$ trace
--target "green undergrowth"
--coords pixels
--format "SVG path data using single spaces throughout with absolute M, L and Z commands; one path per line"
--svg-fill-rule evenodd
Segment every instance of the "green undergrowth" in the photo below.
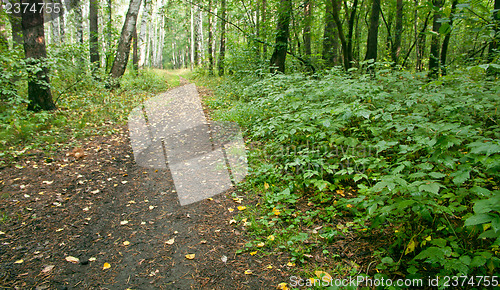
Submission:
M 336 276 L 362 274 L 380 278 L 421 278 L 456 275 L 498 276 L 500 260 L 500 128 L 499 124 L 500 86 L 498 79 L 489 79 L 484 67 L 473 67 L 430 82 L 421 74 L 382 70 L 373 75 L 348 75 L 336 70 L 313 76 L 299 74 L 270 76 L 253 72 L 244 72 L 227 78 L 217 89 L 216 97 L 207 101 L 216 119 L 238 122 L 244 128 L 249 152 L 250 174 L 242 188 L 261 196 L 260 204 L 250 208 L 244 221 L 253 239 L 241 251 L 266 255 L 279 249 L 290 254 L 291 262 L 299 264 L 308 274 L 320 269 Z M 360 259 L 365 265 L 356 264 L 356 257 L 344 257 L 334 244 L 350 237 L 367 241 L 363 246 L 370 256 Z M 318 254 L 326 263 L 314 262 Z M 441 288 L 446 280 L 440 279 Z
M 89 136 L 98 135 L 107 135 L 116 133 L 116 128 L 126 123 L 129 112 L 148 98 L 162 91 L 179 84 L 179 78 L 172 74 L 159 70 L 141 70 L 138 74 L 128 71 L 122 78 L 118 89 L 110 90 L 105 87 L 104 76 L 99 74 L 95 79 L 87 72 L 79 73 L 78 69 L 65 57 L 53 57 L 51 65 L 51 86 L 53 97 L 58 109 L 53 111 L 34 113 L 26 110 L 27 103 L 26 78 L 23 60 L 12 55 L 8 56 L 2 54 L 1 64 L 4 70 L 0 77 L 0 81 L 4 85 L 0 102 L 0 165 L 14 163 L 26 154 L 37 151 L 42 151 L 49 155 L 55 150 L 75 146 L 82 140 Z

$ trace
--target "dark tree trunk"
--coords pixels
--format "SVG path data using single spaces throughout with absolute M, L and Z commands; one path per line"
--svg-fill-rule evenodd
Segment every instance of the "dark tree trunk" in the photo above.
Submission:
M 110 73 L 113 78 L 118 78 L 122 76 L 125 72 L 128 61 L 130 50 L 130 46 L 133 34 L 136 29 L 137 16 L 141 5 L 142 0 L 131 0 L 129 6 L 129 7 L 121 33 L 118 45 L 116 54 Z
M 453 19 L 457 4 L 458 4 L 458 0 L 453 0 L 450 13 L 450 22 L 449 20 L 450 29 L 451 30 L 447 31 L 442 44 L 441 51 L 441 69 L 442 75 L 446 75 L 447 73 L 446 61 L 448 48 L 451 35 L 451 31 L 453 26 Z
M 98 0 L 89 0 L 89 38 L 90 60 L 91 64 L 93 73 L 95 73 L 95 69 L 100 67 L 99 45 L 98 28 Z
M 396 24 L 395 29 L 394 40 L 393 44 L 391 48 L 391 56 L 394 63 L 396 66 L 399 62 L 399 59 L 401 51 L 402 27 L 403 29 L 403 0 L 397 0 L 396 9 Z
M 220 36 L 220 45 L 218 63 L 218 72 L 219 76 L 223 76 L 225 67 L 224 65 L 225 55 L 226 27 L 226 0 L 221 0 L 220 14 L 219 18 L 221 19 Z
M 429 61 L 429 77 L 434 78 L 438 76 L 440 64 L 440 58 L 439 54 L 440 50 L 440 37 L 439 32 L 441 25 L 440 18 L 441 20 L 441 9 L 444 3 L 444 0 L 433 0 L 434 9 L 435 9 L 433 21 L 433 25 L 432 29 L 434 33 L 432 34 L 431 41 Z
M 108 17 L 106 27 L 106 72 L 109 72 L 111 66 L 113 61 L 113 55 L 111 47 L 112 47 L 112 43 L 111 45 L 112 39 L 112 0 L 108 0 L 107 2 L 107 6 L 106 13 Z
M 304 27 L 303 34 L 304 50 L 306 57 L 308 57 L 312 54 L 311 47 L 311 32 L 312 12 L 312 8 L 311 1 L 313 0 L 305 0 L 304 7 Z
M 8 17 L 9 17 L 9 21 L 11 25 L 11 29 L 13 44 L 13 49 L 15 49 L 22 45 L 23 45 L 22 25 L 22 21 L 20 17 L 17 17 L 12 14 L 9 14 Z M 15 3 L 19 3 L 19 0 L 8 1 L 13 4 Z
M 338 53 L 338 46 L 337 35 L 335 32 L 336 26 L 335 21 L 333 15 L 333 6 L 335 1 L 327 0 L 325 4 L 325 24 L 323 42 L 323 46 L 322 57 L 325 62 L 326 67 L 331 67 L 337 63 Z
M 356 16 L 358 1 L 359 0 L 354 0 L 352 10 L 349 19 L 348 29 L 347 50 L 347 61 L 348 59 L 347 69 L 351 68 L 353 60 L 354 60 L 353 53 L 353 33 Z M 340 6 L 339 9 L 340 11 Z
M 278 12 L 278 20 L 275 44 L 274 50 L 270 60 L 270 70 L 272 74 L 278 71 L 284 73 L 285 71 L 286 53 L 287 55 L 289 32 L 289 26 L 291 17 L 292 5 L 291 0 L 282 0 Z
M 494 21 L 494 30 L 495 34 L 493 40 L 490 42 L 488 52 L 488 60 L 489 62 L 493 62 L 495 58 L 495 55 L 498 54 L 498 45 L 500 41 L 500 0 L 495 0 L 494 5 L 493 19 Z
M 340 7 L 338 4 L 340 0 L 332 0 L 333 5 L 332 14 L 335 24 L 337 28 L 339 38 L 341 43 L 342 49 L 343 59 L 344 69 L 347 71 L 351 66 L 351 62 L 350 58 L 351 54 L 349 52 L 349 48 L 343 31 L 342 26 L 339 15 Z
M 138 51 L 138 42 L 137 31 L 134 26 L 132 39 L 133 45 L 133 56 L 132 60 L 133 64 L 133 68 L 135 72 L 136 73 L 137 73 L 139 68 L 138 64 L 139 60 Z
M 46 51 L 44 29 L 44 19 L 41 2 L 36 0 L 29 0 L 22 3 L 28 3 L 30 7 L 36 7 L 35 11 L 28 9 L 22 15 L 22 24 L 25 56 L 27 60 L 28 68 L 28 97 L 29 99 L 28 110 L 36 112 L 42 110 L 50 110 L 57 109 L 53 101 L 50 87 L 49 70 L 45 65 Z
M 378 35 L 379 18 L 380 12 L 380 0 L 373 0 L 371 10 L 370 23 L 367 40 L 367 49 L 366 53 L 365 60 L 372 60 L 377 61 Z
M 213 49 L 213 37 L 212 24 L 213 26 L 212 19 L 212 10 L 211 12 L 212 6 L 212 0 L 209 0 L 208 5 L 208 50 L 209 74 L 211 77 L 214 73 L 213 70 L 214 70 Z

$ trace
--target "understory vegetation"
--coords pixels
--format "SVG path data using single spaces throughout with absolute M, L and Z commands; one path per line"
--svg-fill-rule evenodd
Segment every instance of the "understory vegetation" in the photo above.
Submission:
M 78 49 L 74 47 L 54 49 L 55 54 L 51 56 L 50 69 L 54 72 L 51 76 L 52 82 L 53 97 L 59 109 L 55 111 L 44 111 L 36 113 L 25 110 L 28 102 L 27 96 L 26 79 L 27 65 L 20 55 L 14 54 L 0 54 L 0 71 L 4 71 L 0 76 L 0 84 L 4 98 L 0 102 L 0 165 L 12 162 L 33 151 L 42 150 L 47 153 L 53 150 L 73 146 L 83 137 L 100 134 L 114 134 L 115 125 L 124 125 L 128 119 L 128 112 L 148 98 L 171 87 L 179 84 L 179 78 L 159 70 L 142 70 L 138 73 L 130 69 L 122 79 L 120 89 L 108 90 L 104 81 L 104 75 L 93 77 L 88 72 L 80 70 L 72 64 L 72 49 Z
M 500 145 L 499 107 L 500 83 L 487 75 L 488 65 L 470 67 L 432 81 L 423 74 L 387 69 L 383 65 L 373 74 L 348 74 L 336 69 L 311 76 L 301 74 L 271 75 L 254 70 L 235 73 L 218 86 L 216 97 L 207 101 L 217 119 L 238 122 L 246 131 L 251 172 L 243 188 L 260 196 L 261 202 L 244 221 L 254 238 L 243 251 L 265 255 L 279 248 L 290 253 L 293 263 L 301 264 L 306 271 L 323 270 L 339 276 L 360 273 L 376 277 L 424 278 L 440 275 L 499 275 L 500 253 Z M 346 272 L 346 259 L 327 246 L 348 235 L 353 235 L 371 241 L 370 270 L 351 263 Z M 315 265 L 312 254 L 319 251 L 331 264 Z

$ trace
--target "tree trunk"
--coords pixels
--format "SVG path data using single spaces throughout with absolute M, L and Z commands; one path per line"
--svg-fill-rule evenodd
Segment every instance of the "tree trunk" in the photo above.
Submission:
M 218 72 L 219 76 L 223 76 L 225 67 L 224 63 L 225 57 L 225 45 L 226 35 L 225 37 L 226 29 L 226 0 L 221 0 L 220 16 L 218 17 L 221 19 L 220 34 L 220 45 L 218 63 Z
M 50 110 L 57 109 L 53 101 L 50 87 L 49 70 L 45 64 L 46 56 L 46 51 L 44 29 L 44 20 L 41 2 L 34 0 L 30 0 L 22 3 L 28 3 L 30 7 L 36 7 L 35 11 L 28 9 L 22 15 L 22 24 L 25 56 L 27 60 L 28 68 L 28 97 L 29 99 L 28 110 L 36 112 L 42 110 Z
M 133 35 L 133 66 L 135 73 L 137 73 L 139 68 L 138 65 L 138 59 L 139 61 L 138 52 L 138 46 L 137 31 L 134 26 Z
M 141 69 L 145 66 L 146 62 L 147 44 L 146 33 L 150 16 L 150 8 L 151 4 L 150 0 L 144 0 L 144 5 L 142 13 L 141 20 L 140 30 L 138 42 L 139 42 L 139 62 L 138 64 Z
M 52 38 L 52 43 L 59 43 L 60 41 L 60 33 L 59 18 L 59 14 L 55 8 L 54 10 L 54 7 L 58 7 L 60 8 L 62 6 L 59 0 L 53 0 L 50 2 L 52 10 L 50 14 L 51 21 L 50 22 L 51 26 Z M 60 11 L 62 15 L 62 13 L 60 10 L 59 13 Z
M 494 23 L 493 24 L 494 36 L 492 41 L 490 42 L 488 52 L 488 60 L 490 63 L 494 61 L 495 57 L 498 53 L 498 45 L 500 41 L 500 0 L 495 0 L 494 5 L 493 19 Z
M 396 24 L 393 44 L 391 48 L 391 56 L 394 63 L 396 65 L 398 64 L 401 51 L 402 27 L 403 29 L 403 0 L 397 0 L 396 9 Z
M 208 55 L 208 59 L 209 64 L 208 66 L 209 74 L 211 77 L 214 73 L 213 70 L 214 66 L 213 55 L 213 43 L 212 16 L 212 0 L 209 0 L 208 5 Z
M 271 57 L 270 62 L 270 69 L 271 73 L 279 72 L 284 73 L 285 71 L 286 53 L 287 55 L 289 32 L 289 27 L 292 10 L 292 4 L 291 0 L 282 0 L 278 12 L 278 21 L 277 28 L 274 51 Z
M 339 17 L 340 8 L 341 8 L 338 1 L 341 1 L 339 0 L 332 0 L 333 7 L 332 11 L 332 15 L 336 26 L 337 28 L 339 38 L 341 43 L 343 56 L 343 60 L 344 68 L 346 71 L 351 67 L 351 63 L 349 49 L 344 33 L 342 26 L 342 24 Z
M 335 32 L 336 26 L 333 15 L 333 6 L 335 1 L 327 0 L 325 4 L 325 23 L 323 39 L 323 43 L 322 58 L 325 62 L 325 67 L 331 67 L 336 64 L 338 55 L 337 56 L 338 46 L 337 38 Z
M 116 56 L 114 60 L 113 65 L 111 69 L 111 76 L 116 79 L 122 76 L 125 72 L 129 56 L 131 39 L 132 39 L 133 32 L 136 28 L 137 17 L 141 4 L 141 0 L 131 0 L 129 6 L 129 7 L 122 30 L 118 45 Z
M 458 4 L 458 0 L 453 0 L 450 12 L 450 19 L 449 23 L 450 27 L 449 31 L 447 31 L 442 44 L 441 51 L 441 69 L 442 75 L 446 75 L 447 73 L 446 61 L 448 48 L 451 35 L 451 31 L 453 28 L 453 19 L 457 4 Z
M 95 74 L 95 69 L 100 67 L 99 43 L 98 24 L 98 0 L 89 0 L 89 38 L 90 60 L 93 74 Z
M 346 70 L 350 68 L 351 68 L 353 60 L 354 60 L 353 55 L 353 33 L 356 16 L 358 1 L 359 0 L 354 0 L 352 10 L 349 19 L 348 30 L 347 49 L 346 54 L 347 52 L 347 59 L 348 61 Z M 340 11 L 340 6 L 339 9 Z M 347 15 L 347 10 L 346 13 Z
M 66 8 L 63 1 L 62 3 L 61 1 L 61 10 L 59 14 L 59 18 L 60 38 L 61 43 L 64 43 L 66 39 L 65 26 L 65 18 Z
M 428 77 L 434 78 L 438 76 L 440 64 L 440 58 L 439 54 L 440 44 L 440 37 L 439 32 L 441 25 L 441 9 L 444 3 L 444 0 L 433 0 L 433 2 L 435 13 L 434 11 L 433 25 L 432 29 L 433 33 L 431 39 L 430 53 L 429 60 L 429 72 Z
M 305 0 L 304 7 L 304 23 L 303 36 L 304 48 L 305 56 L 309 58 L 312 52 L 311 49 L 311 34 L 312 12 L 312 8 L 311 1 L 313 0 Z
M 373 0 L 372 3 L 370 19 L 369 21 L 370 23 L 367 40 L 367 49 L 365 57 L 365 60 L 373 60 L 374 62 L 377 60 L 378 42 L 378 28 L 379 24 L 380 4 L 380 0 Z
M 11 30 L 13 45 L 13 49 L 15 49 L 22 45 L 23 45 L 22 25 L 22 21 L 20 17 L 17 17 L 12 14 L 9 14 L 8 17 L 9 17 L 9 21 L 11 25 Z M 9 2 L 13 4 L 17 2 L 18 3 L 20 3 L 16 1 L 11 1 Z
M 107 2 L 106 13 L 108 17 L 106 27 L 106 68 L 106 72 L 109 72 L 111 65 L 113 61 L 112 59 L 113 55 L 112 48 L 111 50 L 112 44 L 112 0 L 107 0 Z

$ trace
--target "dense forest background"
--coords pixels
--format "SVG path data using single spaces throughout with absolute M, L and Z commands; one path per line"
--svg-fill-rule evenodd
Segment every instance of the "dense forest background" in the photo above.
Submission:
M 499 125 L 500 21 L 500 0 L 345 0 L 203 0 L 72 1 L 63 3 L 54 1 L 63 8 L 58 12 L 16 16 L 4 5 L 0 13 L 0 155 L 3 166 L 11 166 L 31 149 L 56 150 L 82 137 L 101 132 L 113 133 L 113 124 L 125 122 L 129 111 L 150 96 L 178 83 L 158 69 L 188 69 L 195 80 L 213 88 L 216 95 L 206 100 L 214 118 L 237 122 L 246 130 L 252 173 L 242 188 L 261 195 L 263 202 L 249 216 L 252 241 L 241 251 L 254 252 L 263 241 L 291 254 L 293 263 L 305 263 L 317 252 L 328 257 L 330 270 L 337 273 L 360 270 L 360 265 L 345 265 L 342 254 L 331 251 L 327 246 L 352 235 L 374 240 L 364 270 L 367 274 L 382 277 L 426 277 L 431 274 L 450 275 L 498 275 L 500 238 L 500 129 Z M 385 237 L 381 245 L 375 237 Z

